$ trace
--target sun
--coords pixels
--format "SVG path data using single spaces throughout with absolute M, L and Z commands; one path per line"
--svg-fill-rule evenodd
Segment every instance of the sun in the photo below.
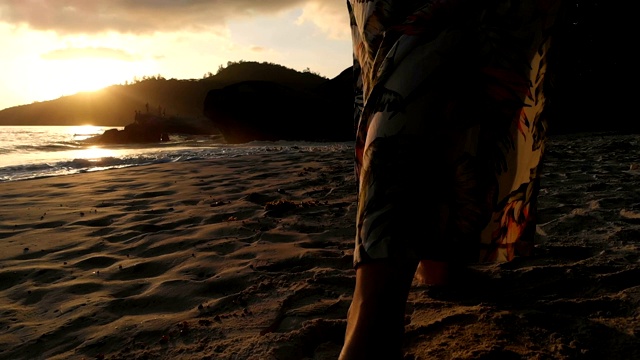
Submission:
M 125 61 L 109 58 L 90 57 L 82 58 L 53 59 L 48 61 L 40 68 L 27 76 L 32 86 L 31 92 L 38 101 L 52 100 L 65 96 L 73 95 L 81 92 L 96 91 L 112 85 L 125 84 L 154 66 L 144 62 L 130 61 Z
M 121 62 L 110 59 L 88 58 L 80 59 L 67 59 L 51 66 L 51 72 L 46 77 L 43 82 L 44 90 L 54 98 L 60 96 L 71 95 L 79 92 L 92 91 L 98 90 L 113 85 L 121 83 L 128 77 L 129 73 L 128 69 Z

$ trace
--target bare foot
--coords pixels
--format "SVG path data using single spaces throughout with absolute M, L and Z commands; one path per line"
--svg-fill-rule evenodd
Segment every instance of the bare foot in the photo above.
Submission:
M 416 271 L 415 278 L 421 283 L 425 285 L 448 285 L 450 281 L 450 275 L 451 268 L 449 263 L 444 261 L 421 260 Z

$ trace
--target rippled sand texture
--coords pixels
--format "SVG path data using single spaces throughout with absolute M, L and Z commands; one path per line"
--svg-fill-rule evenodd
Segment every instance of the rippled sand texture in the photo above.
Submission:
M 306 152 L 243 156 L 230 159 L 166 164 L 0 184 L 0 359 L 336 359 L 340 349 L 355 275 L 351 266 L 355 215 L 355 184 L 351 150 L 339 152 Z M 447 288 L 414 285 L 407 309 L 406 359 L 640 359 L 640 251 L 640 144 L 637 136 L 585 135 L 560 137 L 550 140 L 541 196 L 537 255 L 505 264 L 474 266 L 460 284 Z

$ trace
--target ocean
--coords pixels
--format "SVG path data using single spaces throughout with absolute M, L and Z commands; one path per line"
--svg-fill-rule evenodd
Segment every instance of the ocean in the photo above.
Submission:
M 97 145 L 87 142 L 88 138 L 102 134 L 105 130 L 123 127 L 75 126 L 0 126 L 0 182 L 14 181 L 95 171 L 104 171 L 116 168 L 132 167 L 160 163 L 190 161 L 212 158 L 231 157 L 263 153 L 302 151 L 337 151 L 354 146 L 352 142 L 315 143 L 311 142 L 253 142 L 245 144 L 226 144 L 220 135 L 184 135 L 172 134 L 168 142 L 146 144 L 108 145 Z
M 42 177 L 57 176 L 161 163 L 190 161 L 213 158 L 233 157 L 264 153 L 314 151 L 342 151 L 346 148 L 353 148 L 353 142 L 328 142 L 324 143 L 279 141 L 275 142 L 254 142 L 243 144 L 226 144 L 220 135 L 182 135 L 172 134 L 169 141 L 149 144 L 103 145 L 96 145 L 86 141 L 90 137 L 102 134 L 105 130 L 123 127 L 75 126 L 0 126 L 0 182 L 15 181 Z M 552 136 L 547 143 L 547 159 L 545 167 L 548 171 L 557 160 L 556 155 L 563 152 L 568 158 L 563 161 L 584 162 L 586 158 L 595 157 L 597 162 L 635 173 L 640 171 L 640 135 L 635 134 L 605 133 L 585 133 L 563 136 Z

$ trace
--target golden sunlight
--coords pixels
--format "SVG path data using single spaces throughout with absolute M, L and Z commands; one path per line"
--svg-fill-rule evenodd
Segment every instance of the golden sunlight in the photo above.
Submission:
M 80 141 L 88 139 L 92 137 L 97 136 L 103 134 L 105 130 L 115 127 L 109 127 L 97 126 L 86 124 L 88 125 L 74 126 L 69 126 L 66 130 L 67 134 L 75 141 Z
M 122 82 L 122 79 L 127 77 L 126 72 L 121 61 L 117 61 L 106 59 L 84 58 L 86 59 L 71 59 L 62 61 L 54 67 L 59 68 L 59 80 L 48 83 L 47 86 L 51 92 L 58 92 L 59 94 L 70 95 L 78 92 L 99 90 L 99 89 Z
M 75 154 L 74 158 L 80 159 L 93 160 L 98 160 L 102 158 L 108 157 L 112 157 L 117 156 L 116 151 L 108 149 L 97 147 L 99 146 L 93 146 L 88 148 L 80 150 L 77 150 L 76 154 Z
M 44 77 L 38 82 L 41 87 L 39 92 L 41 98 L 53 99 L 82 92 L 98 90 L 113 85 L 122 84 L 133 79 L 137 74 L 144 73 L 143 64 L 135 62 L 126 62 L 115 59 L 95 58 L 79 58 L 75 59 L 54 60 L 49 62 L 48 71 L 40 76 Z

